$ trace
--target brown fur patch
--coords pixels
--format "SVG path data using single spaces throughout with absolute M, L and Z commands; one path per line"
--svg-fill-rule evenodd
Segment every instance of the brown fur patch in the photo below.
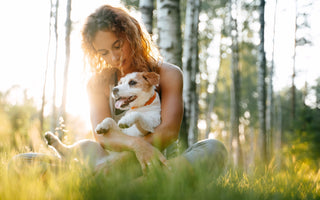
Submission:
M 153 72 L 143 72 L 141 73 L 137 73 L 137 76 L 133 79 L 138 82 L 137 83 L 134 87 L 138 87 L 142 89 L 144 91 L 149 91 L 152 86 L 155 86 L 159 84 L 160 78 L 160 77 L 157 73 Z
M 145 80 L 147 80 L 147 81 L 150 85 L 157 86 L 159 83 L 160 79 L 160 75 L 154 72 L 143 72 L 142 75 Z

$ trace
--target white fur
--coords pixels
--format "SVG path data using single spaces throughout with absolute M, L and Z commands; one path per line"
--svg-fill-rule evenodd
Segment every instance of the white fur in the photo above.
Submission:
M 149 133 L 154 131 L 154 128 L 160 124 L 161 120 L 161 107 L 159 95 L 156 92 L 156 97 L 150 105 L 143 106 L 150 99 L 151 99 L 155 92 L 155 87 L 153 86 L 147 91 L 143 91 L 142 88 L 136 87 L 130 87 L 129 82 L 132 80 L 139 81 L 143 81 L 138 79 L 137 78 L 137 72 L 129 74 L 121 79 L 118 86 L 114 87 L 119 90 L 117 94 L 113 94 L 114 98 L 133 96 L 137 96 L 137 98 L 126 107 L 124 109 L 129 109 L 126 113 L 119 121 L 117 126 L 115 121 L 113 119 L 109 118 L 104 119 L 96 128 L 96 132 L 107 132 L 112 129 L 119 129 L 119 127 L 123 128 L 122 130 L 125 134 L 133 136 L 143 136 Z M 134 109 L 130 109 L 128 108 L 137 107 Z

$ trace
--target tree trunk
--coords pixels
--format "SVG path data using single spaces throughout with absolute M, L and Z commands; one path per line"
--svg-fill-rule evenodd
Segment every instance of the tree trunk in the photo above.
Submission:
M 52 108 L 51 125 L 51 131 L 54 132 L 57 125 L 57 121 L 56 106 L 56 72 L 57 65 L 58 49 L 58 14 L 59 0 L 56 0 L 55 6 L 54 19 L 54 25 L 55 43 L 55 54 L 53 66 L 53 87 L 52 104 Z
M 66 11 L 67 15 L 65 25 L 66 29 L 65 44 L 66 51 L 65 49 L 65 58 L 64 75 L 63 90 L 61 107 L 60 108 L 60 118 L 61 116 L 66 124 L 66 103 L 67 97 L 68 77 L 69 68 L 70 54 L 70 37 L 72 28 L 71 13 L 71 0 L 68 0 L 67 3 L 67 7 Z M 63 134 L 60 130 L 59 135 L 59 137 L 62 138 Z
M 291 93 L 291 106 L 292 128 L 294 123 L 296 112 L 296 95 L 295 80 L 296 72 L 295 68 L 296 62 L 296 56 L 297 38 L 297 30 L 298 26 L 297 23 L 298 13 L 298 9 L 297 0 L 295 2 L 296 11 L 295 9 L 296 14 L 295 19 L 295 29 L 294 46 L 293 64 L 292 74 L 292 78 Z
M 274 62 L 275 41 L 275 37 L 276 29 L 275 31 L 276 26 L 277 6 L 277 0 L 275 2 L 275 8 L 273 26 L 273 37 L 272 46 L 273 44 L 272 53 L 272 61 L 271 66 L 269 70 L 269 83 L 267 93 L 267 100 L 268 106 L 267 104 L 266 123 L 266 131 L 268 138 L 267 137 L 268 141 L 269 147 L 268 145 L 269 153 L 267 153 L 271 156 L 273 154 L 273 150 L 272 146 L 273 142 L 273 133 L 274 135 L 273 126 L 274 106 L 273 84 Z
M 161 53 L 165 61 L 176 65 L 181 67 L 181 57 L 182 49 L 181 34 L 181 30 L 180 11 L 179 6 L 180 0 L 157 0 L 157 24 L 159 33 L 158 44 Z
M 275 115 L 277 120 L 274 122 L 276 122 L 275 126 L 277 127 L 276 130 L 277 133 L 274 136 L 274 147 L 276 152 L 278 152 L 281 150 L 282 136 L 282 111 L 281 98 L 279 94 L 276 99 L 277 109 L 277 115 Z M 277 166 L 281 166 L 281 154 L 275 154 L 275 163 Z
M 179 7 L 181 2 L 178 0 L 157 0 L 157 20 L 158 36 L 159 34 L 158 41 L 158 45 L 165 62 L 168 62 L 176 65 L 182 68 L 182 61 L 181 59 L 182 51 L 181 30 L 180 11 Z M 185 149 L 188 145 L 188 129 L 186 129 L 186 119 L 184 114 L 183 118 L 179 136 L 179 141 L 181 150 Z M 184 78 L 184 82 L 189 81 Z
M 266 75 L 266 57 L 264 47 L 264 35 L 265 21 L 264 17 L 265 7 L 265 0 L 260 0 L 259 11 L 260 9 L 260 15 L 259 19 L 260 23 L 260 32 L 259 30 L 260 38 L 259 50 L 258 65 L 258 101 L 259 123 L 259 134 L 261 142 L 260 147 L 262 148 L 260 149 L 261 157 L 262 161 L 266 164 L 268 163 L 267 148 L 266 122 L 266 85 L 265 81 Z
M 231 66 L 231 82 L 232 80 L 231 89 L 231 112 L 230 116 L 231 126 L 232 148 L 234 155 L 234 162 L 235 166 L 243 167 L 243 162 L 242 151 L 240 142 L 239 137 L 239 128 L 240 106 L 240 79 L 239 56 L 238 32 L 237 19 L 237 10 L 238 4 L 237 0 L 230 0 L 230 13 L 236 13 L 236 16 L 231 15 L 231 19 L 230 24 L 232 44 L 231 45 L 232 55 Z
M 196 80 L 196 76 L 198 72 L 198 25 L 199 21 L 200 1 L 198 0 L 188 0 L 187 3 L 185 24 L 183 54 L 183 68 L 184 76 L 187 80 L 184 81 L 184 100 L 185 110 L 184 114 L 187 121 L 186 125 L 188 133 L 188 144 L 189 146 L 196 142 L 198 138 L 198 131 L 197 127 L 198 115 L 198 101 Z
M 51 42 L 51 28 L 52 24 L 51 22 L 53 15 L 53 7 L 52 0 L 50 0 L 50 10 L 49 25 L 49 29 L 47 49 L 46 59 L 46 63 L 44 75 L 44 80 L 42 92 L 42 102 L 40 112 L 40 134 L 44 133 L 43 132 L 44 126 L 44 109 L 46 102 L 46 89 L 47 77 L 49 65 L 49 58 Z
M 139 3 L 139 8 L 141 13 L 141 17 L 144 24 L 146 28 L 150 35 L 151 33 L 152 35 L 153 21 L 153 16 L 154 4 L 153 0 L 140 0 Z

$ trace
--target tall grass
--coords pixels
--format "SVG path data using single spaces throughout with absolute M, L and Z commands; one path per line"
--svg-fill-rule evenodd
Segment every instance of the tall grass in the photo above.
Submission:
M 36 164 L 25 164 L 22 170 L 24 173 L 18 176 L 14 175 L 7 176 L 7 164 L 9 160 L 16 152 L 6 153 L 2 152 L 0 156 L 0 199 L 100 199 L 191 199 L 298 199 L 320 199 L 320 171 L 313 170 L 306 164 L 292 161 L 288 166 L 280 170 L 271 165 L 268 167 L 257 167 L 249 173 L 234 169 L 230 169 L 219 175 L 209 174 L 203 173 L 200 167 L 191 171 L 184 167 L 180 167 L 171 172 L 162 169 L 156 168 L 150 171 L 149 175 L 139 179 L 130 179 L 127 173 L 112 173 L 108 176 L 102 175 L 94 175 L 88 170 L 78 165 L 77 161 L 65 165 L 58 171 L 48 168 L 44 174 L 43 166 Z

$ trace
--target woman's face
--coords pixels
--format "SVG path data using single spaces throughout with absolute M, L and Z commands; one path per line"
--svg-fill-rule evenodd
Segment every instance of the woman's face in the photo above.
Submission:
M 131 67 L 132 58 L 130 45 L 129 43 L 126 39 L 122 38 L 118 38 L 113 32 L 109 31 L 98 31 L 93 41 L 93 46 L 99 55 L 100 54 L 103 59 L 110 65 L 121 70 L 126 74 L 131 72 L 135 69 L 133 69 Z

